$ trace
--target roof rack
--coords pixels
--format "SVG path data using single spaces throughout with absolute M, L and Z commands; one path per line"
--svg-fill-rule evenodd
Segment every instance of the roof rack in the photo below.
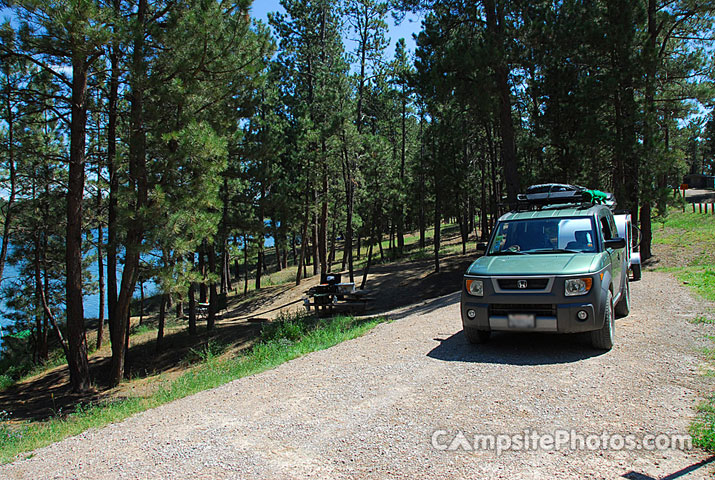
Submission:
M 531 210 L 538 209 L 549 206 L 561 206 L 563 207 L 577 205 L 584 208 L 599 204 L 605 205 L 612 209 L 615 208 L 615 198 L 613 194 L 596 190 L 592 190 L 581 186 L 565 184 L 550 183 L 546 184 L 533 185 L 527 188 L 526 193 L 517 195 L 517 210 Z

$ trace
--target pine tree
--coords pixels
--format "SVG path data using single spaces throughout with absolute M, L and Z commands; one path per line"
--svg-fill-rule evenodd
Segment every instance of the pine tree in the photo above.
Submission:
M 74 0 L 62 5 L 42 4 L 29 0 L 12 3 L 18 19 L 23 25 L 22 43 L 17 50 L 9 53 L 26 59 L 56 78 L 66 87 L 67 93 L 62 108 L 67 109 L 66 120 L 69 125 L 70 146 L 66 206 L 67 229 L 66 234 L 66 304 L 69 356 L 70 381 L 74 391 L 81 392 L 90 387 L 82 298 L 82 206 L 85 176 L 85 150 L 87 111 L 87 78 L 90 70 L 101 54 L 101 47 L 106 40 L 105 23 L 107 19 L 105 9 L 98 3 L 91 0 Z M 55 66 L 64 65 L 72 70 L 70 78 Z

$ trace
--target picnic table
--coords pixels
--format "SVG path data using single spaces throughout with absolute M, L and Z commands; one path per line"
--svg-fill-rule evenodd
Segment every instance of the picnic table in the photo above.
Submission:
M 197 319 L 207 319 L 210 309 L 211 304 L 208 302 L 196 302 L 196 311 Z M 221 293 L 217 295 L 216 308 L 216 313 L 227 309 L 227 293 Z
M 354 282 L 340 282 L 341 274 L 324 274 L 321 278 L 321 283 L 307 291 L 308 296 L 304 300 L 304 305 L 309 312 L 312 306 L 318 314 L 331 314 L 337 311 L 345 311 L 349 312 L 360 311 L 364 311 L 367 307 L 368 302 L 372 299 L 370 290 L 356 290 Z
M 196 307 L 196 311 L 197 319 L 205 319 L 209 316 L 208 315 L 210 304 L 208 303 L 197 302 Z

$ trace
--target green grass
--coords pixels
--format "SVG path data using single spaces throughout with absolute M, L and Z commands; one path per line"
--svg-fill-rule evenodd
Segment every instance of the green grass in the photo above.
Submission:
M 703 315 L 697 315 L 696 317 L 689 321 L 692 323 L 697 324 L 715 324 L 715 318 L 710 317 Z
M 696 417 L 691 425 L 690 430 L 694 445 L 710 452 L 715 452 L 715 394 L 698 405 Z
M 225 358 L 220 356 L 224 346 L 209 343 L 202 349 L 194 350 L 193 354 L 202 359 L 203 363 L 189 370 L 174 380 L 166 380 L 160 389 L 151 396 L 91 405 L 80 405 L 74 413 L 43 422 L 16 424 L 8 423 L 6 412 L 0 412 L 0 462 L 5 463 L 13 460 L 17 455 L 45 446 L 89 429 L 120 421 L 134 414 L 198 392 L 219 386 L 235 379 L 264 371 L 311 352 L 328 348 L 346 340 L 361 336 L 385 319 L 357 319 L 350 317 L 339 317 L 319 319 L 303 314 L 290 317 L 284 317 L 265 326 L 257 343 L 244 354 L 233 358 Z
M 146 323 L 143 323 L 131 328 L 130 336 L 139 335 L 143 335 L 148 333 L 157 331 L 158 330 L 157 326 Z
M 715 216 L 689 212 L 671 211 L 667 217 L 661 221 L 661 227 L 655 227 L 653 231 L 653 244 L 667 245 L 680 251 L 689 252 L 687 264 L 658 269 L 674 273 L 679 280 L 688 285 L 704 298 L 710 301 L 715 301 L 715 255 L 711 252 L 715 252 Z
M 686 267 L 674 270 L 674 272 L 678 278 L 680 280 L 693 289 L 704 298 L 710 301 L 715 301 L 715 266 L 712 268 L 708 268 Z
M 66 359 L 62 350 L 59 347 L 50 351 L 48 361 L 42 364 L 34 364 L 29 357 L 20 355 L 8 355 L 0 365 L 0 391 L 1 391 L 17 383 L 62 365 L 66 364 Z
M 667 217 L 661 221 L 661 225 L 653 229 L 653 243 L 689 253 L 687 264 L 659 269 L 670 272 L 704 298 L 710 301 L 715 301 L 715 257 L 712 253 L 715 249 L 715 216 L 698 213 L 671 211 Z M 694 445 L 710 452 L 715 452 L 715 395 L 712 395 L 698 405 L 696 417 L 692 423 L 690 429 Z M 690 321 L 710 329 L 715 323 L 715 319 L 700 315 Z M 715 347 L 703 348 L 703 359 L 710 365 L 715 364 Z M 711 333 L 706 337 L 715 345 L 715 337 Z M 712 368 L 706 368 L 707 376 Z

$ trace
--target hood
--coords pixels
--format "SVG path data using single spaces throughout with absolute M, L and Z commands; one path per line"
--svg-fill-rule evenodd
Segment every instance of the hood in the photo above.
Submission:
M 483 256 L 474 261 L 467 271 L 469 275 L 576 275 L 587 273 L 593 273 L 599 271 L 604 265 L 603 257 L 604 253 L 590 253 L 562 254 L 533 254 L 515 255 Z

